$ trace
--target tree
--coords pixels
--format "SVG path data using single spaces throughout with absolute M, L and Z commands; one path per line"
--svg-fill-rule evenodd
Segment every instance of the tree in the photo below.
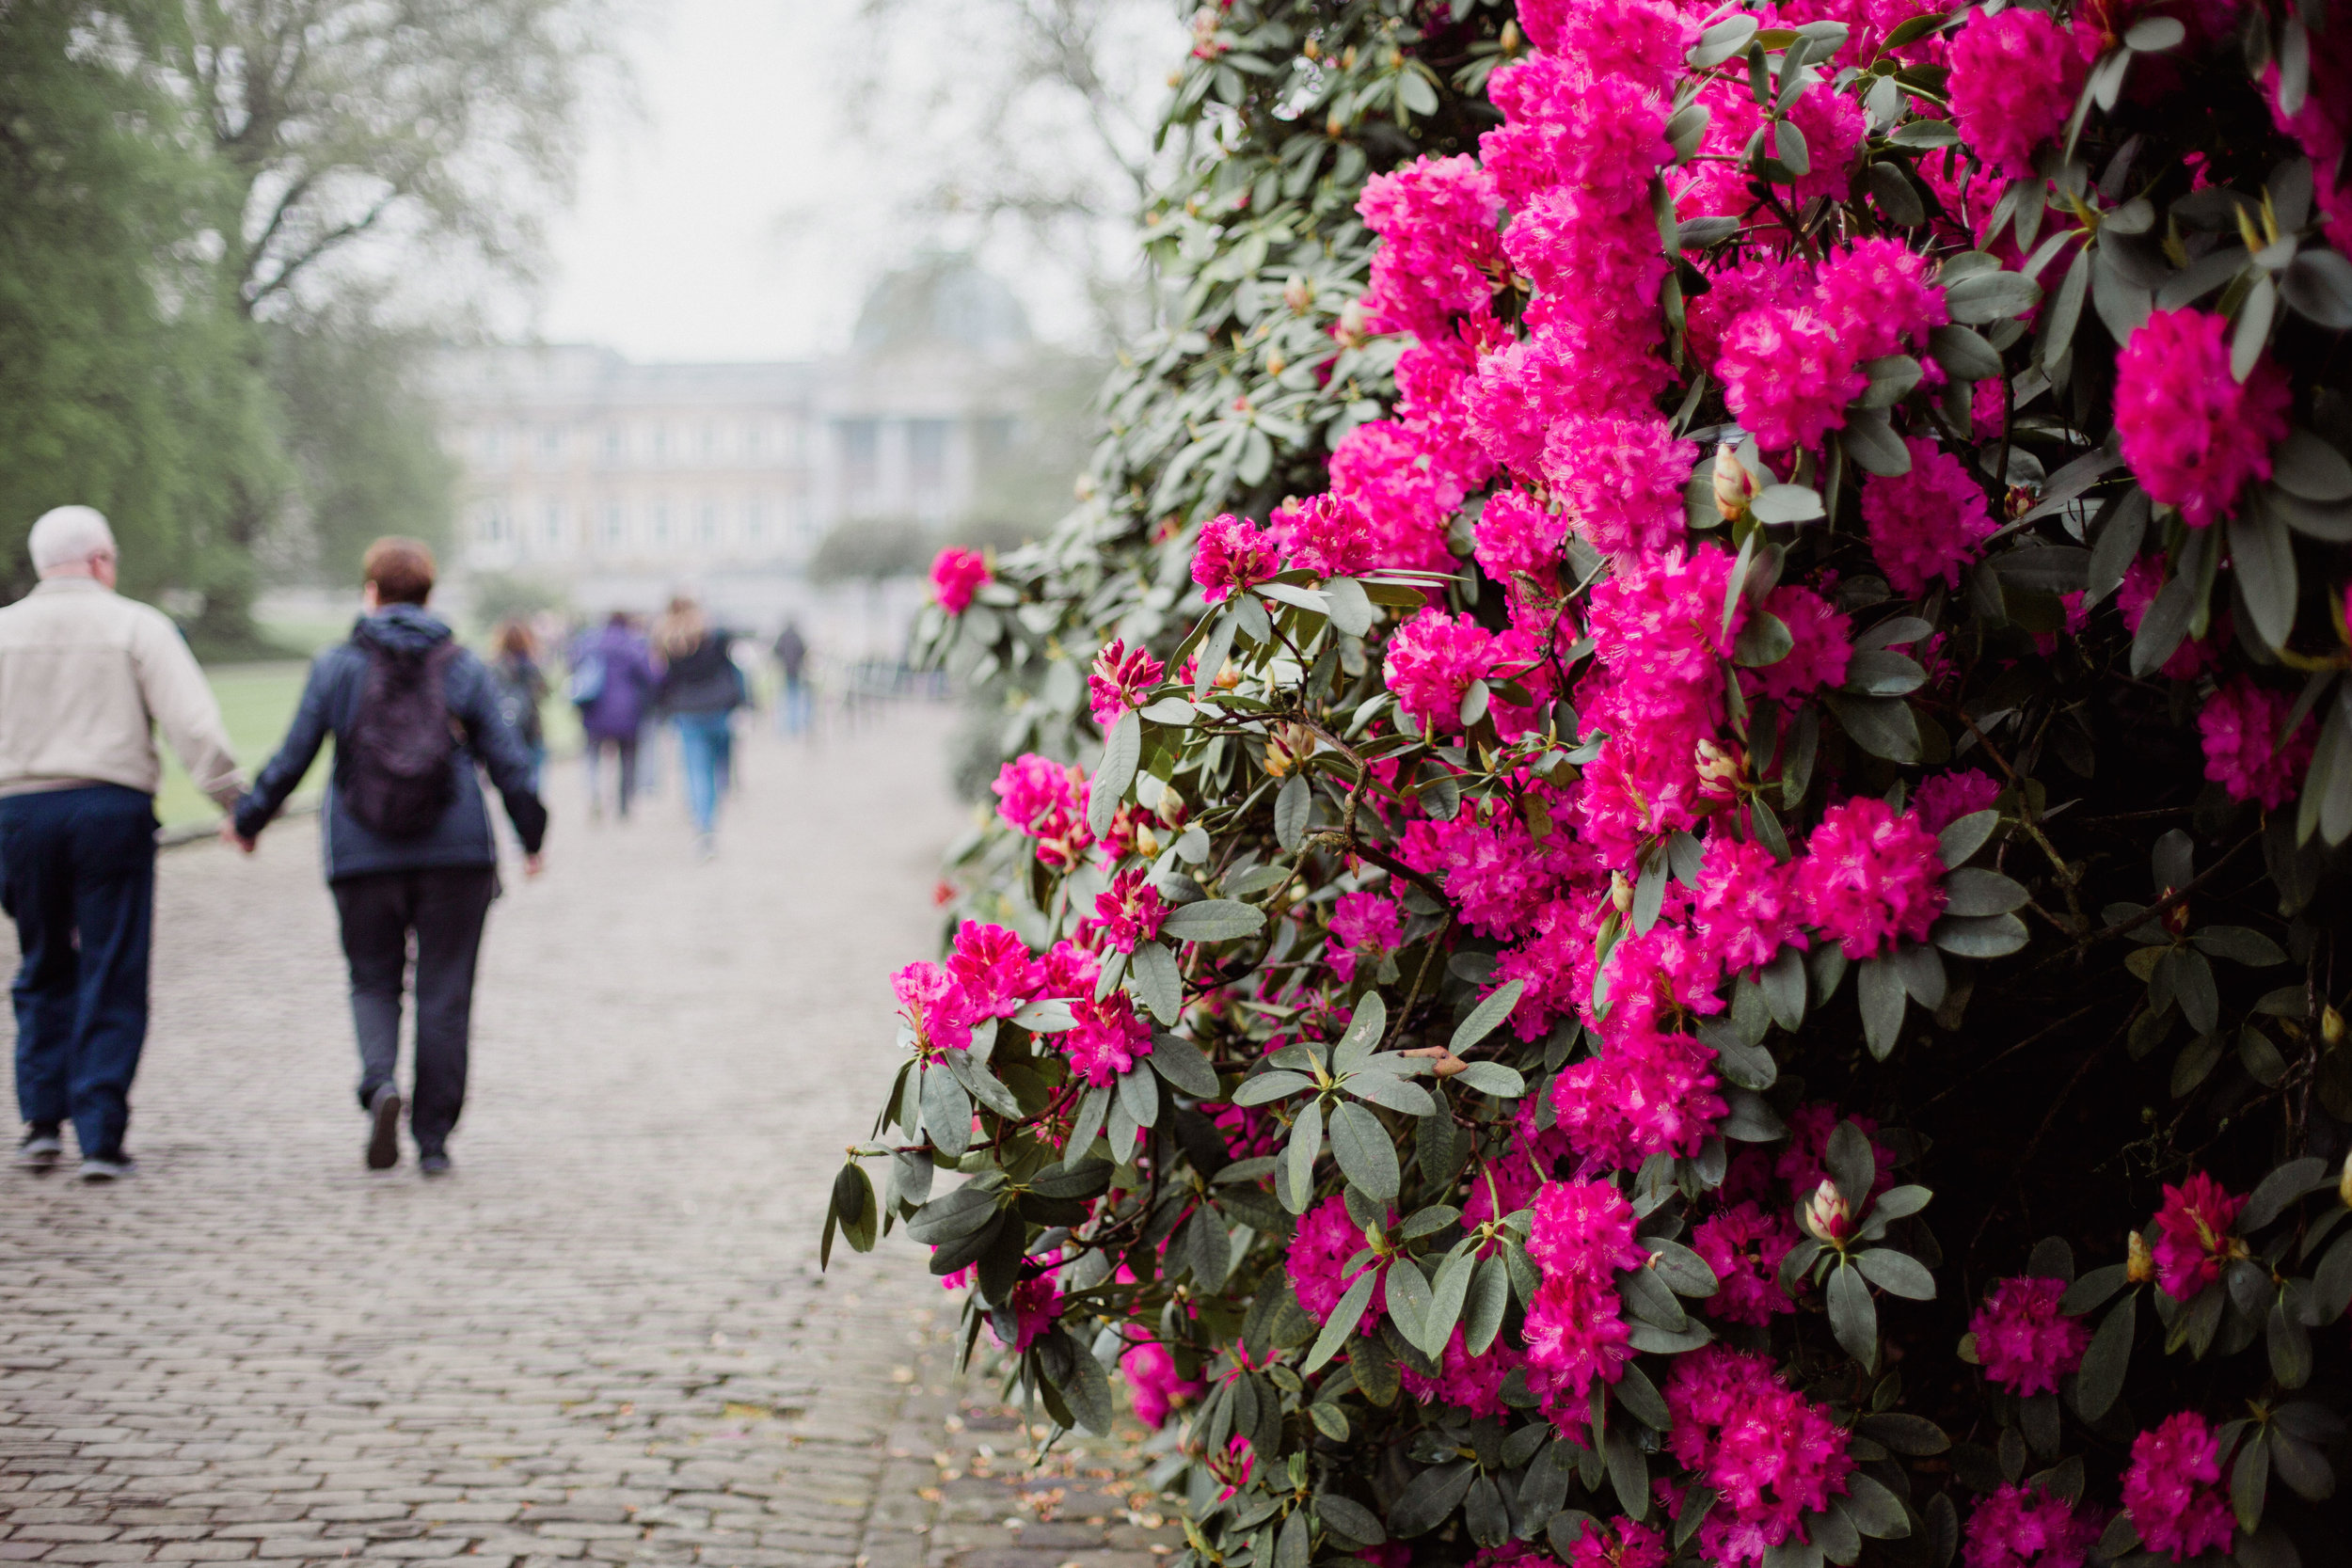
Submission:
M 69 501 L 95 505 L 111 517 L 122 546 L 125 587 L 150 595 L 168 584 L 200 589 L 241 576 L 246 560 L 220 526 L 236 494 L 272 487 L 281 477 L 269 436 L 267 397 L 248 324 L 222 300 L 203 254 L 221 241 L 210 223 L 222 189 L 178 102 L 137 63 L 173 48 L 183 23 L 171 8 L 150 5 L 102 6 L 79 0 L 24 0 L 0 9 L 0 492 L 9 503 L 0 521 L 0 589 L 12 596 L 31 584 L 22 537 L 40 512 Z

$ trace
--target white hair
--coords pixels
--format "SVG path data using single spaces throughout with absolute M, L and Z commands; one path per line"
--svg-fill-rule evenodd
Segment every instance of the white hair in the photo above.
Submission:
M 66 505 L 45 512 L 34 524 L 28 538 L 28 547 L 36 573 L 45 577 L 57 569 L 79 565 L 103 553 L 115 553 L 117 545 L 106 518 L 95 509 L 85 505 Z

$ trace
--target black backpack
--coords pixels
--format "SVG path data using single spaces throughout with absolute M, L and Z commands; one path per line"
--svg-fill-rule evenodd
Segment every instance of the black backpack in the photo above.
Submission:
M 341 745 L 344 755 L 341 792 L 343 804 L 362 826 L 385 837 L 410 838 L 427 832 L 437 824 L 453 798 L 453 761 L 459 742 L 448 711 L 443 674 L 458 649 L 453 641 L 441 641 L 421 655 L 401 654 L 372 646 L 357 713 Z

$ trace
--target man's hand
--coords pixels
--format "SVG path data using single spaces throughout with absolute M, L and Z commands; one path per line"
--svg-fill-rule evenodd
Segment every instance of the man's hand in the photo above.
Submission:
M 224 817 L 220 826 L 219 835 L 223 843 L 236 847 L 248 856 L 253 854 L 257 847 L 257 839 L 241 835 L 237 831 L 233 817 Z
M 531 853 L 524 858 L 524 869 L 527 879 L 535 879 L 540 876 L 544 868 L 544 857 L 542 853 Z

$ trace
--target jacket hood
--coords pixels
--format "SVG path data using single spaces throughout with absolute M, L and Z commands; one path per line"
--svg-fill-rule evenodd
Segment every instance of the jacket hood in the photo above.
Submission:
M 439 643 L 449 641 L 453 636 L 449 626 L 421 607 L 397 604 L 358 619 L 354 627 L 351 640 L 361 647 L 374 649 L 398 657 L 419 657 Z

